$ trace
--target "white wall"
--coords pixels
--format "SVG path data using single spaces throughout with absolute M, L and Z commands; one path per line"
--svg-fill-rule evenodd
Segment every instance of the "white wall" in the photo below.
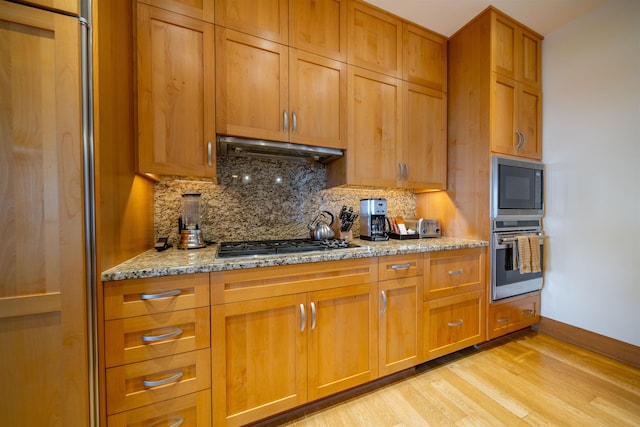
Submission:
M 543 42 L 543 160 L 547 165 L 545 229 L 547 233 L 545 285 L 542 295 L 542 316 L 640 346 L 640 0 L 611 0 L 589 14 L 548 35 Z

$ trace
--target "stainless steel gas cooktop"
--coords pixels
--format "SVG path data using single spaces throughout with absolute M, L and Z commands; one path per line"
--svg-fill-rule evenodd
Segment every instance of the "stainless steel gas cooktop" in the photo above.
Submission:
M 309 239 L 290 239 L 286 240 L 269 240 L 251 241 L 229 242 L 221 242 L 217 257 L 222 258 L 245 256 L 260 255 L 287 254 L 314 251 L 323 251 L 327 250 L 348 248 L 357 246 L 345 240 L 335 239 L 330 239 L 317 241 Z

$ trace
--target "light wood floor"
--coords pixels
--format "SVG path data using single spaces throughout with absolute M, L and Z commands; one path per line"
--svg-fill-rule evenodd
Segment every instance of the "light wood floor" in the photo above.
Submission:
M 422 365 L 418 374 L 322 410 L 288 422 L 287 426 L 540 426 L 640 426 L 640 370 L 568 344 L 543 334 L 529 331 L 481 348 L 464 351 L 446 359 Z

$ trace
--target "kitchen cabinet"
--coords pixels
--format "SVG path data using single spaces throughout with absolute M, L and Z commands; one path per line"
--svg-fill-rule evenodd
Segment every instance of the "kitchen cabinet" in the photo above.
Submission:
M 375 379 L 377 375 L 377 258 L 289 266 L 267 267 L 259 270 L 239 270 L 212 273 L 212 330 L 216 331 L 212 338 L 213 404 L 214 424 L 219 425 L 242 425 L 299 405 Z
M 81 78 L 81 24 L 77 18 L 0 0 L 0 155 L 0 227 L 2 234 L 0 241 L 0 328 L 2 373 L 0 377 L 0 421 L 5 426 L 90 425 L 89 371 L 90 329 L 87 322 L 87 269 L 83 185 L 83 138 Z M 78 14 L 78 1 L 43 1 L 37 3 Z
M 215 8 L 216 12 L 215 21 L 216 25 L 235 30 L 281 44 L 285 45 L 289 45 L 289 0 L 215 0 Z
M 360 67 L 397 78 L 402 78 L 403 29 L 401 20 L 390 14 L 360 1 L 348 0 L 348 23 L 347 27 L 348 37 L 348 63 Z
M 410 23 L 404 21 L 403 26 L 403 80 L 441 92 L 447 92 L 447 38 Z
M 160 8 L 211 23 L 214 23 L 214 0 L 200 0 L 196 1 L 190 0 L 138 0 L 139 2 L 148 4 Z
M 216 27 L 217 58 L 217 106 L 216 125 L 218 133 L 236 136 L 298 143 L 344 149 L 346 128 L 345 116 L 346 108 L 346 67 L 344 63 L 296 49 L 290 49 L 284 45 L 221 27 Z
M 403 138 L 402 153 L 399 159 L 400 167 L 404 166 L 404 175 L 397 186 L 417 190 L 423 189 L 432 190 L 446 190 L 447 178 L 447 100 L 446 93 L 423 86 L 403 81 L 403 96 L 404 108 L 402 117 L 403 123 Z
M 533 292 L 505 300 L 493 303 L 489 306 L 488 321 L 488 339 L 493 339 L 506 334 L 512 332 L 528 327 L 539 322 L 540 316 L 539 312 L 541 292 Z
M 484 341 L 486 334 L 485 304 L 486 298 L 485 247 L 450 251 L 434 252 L 425 256 L 424 335 L 425 359 L 430 360 Z
M 302 50 L 320 55 L 343 62 L 347 62 L 347 0 L 296 0 L 290 2 L 289 18 L 290 22 L 290 46 Z
M 382 257 L 378 258 L 379 268 L 379 277 L 378 290 L 380 298 L 379 305 L 379 337 L 378 341 L 379 375 L 383 376 L 412 367 L 422 362 L 423 356 L 423 258 L 422 254 L 409 254 Z
M 210 23 L 138 2 L 137 6 L 136 27 L 137 68 L 138 172 L 143 173 L 188 176 L 216 177 L 215 142 L 214 27 Z
M 46 9 L 50 9 L 56 11 L 67 12 L 74 16 L 80 16 L 80 0 L 30 0 L 28 1 L 20 1 L 21 3 L 30 4 L 42 7 Z
M 494 100 L 491 121 L 491 151 L 496 153 L 530 158 L 539 160 L 542 158 L 541 133 L 542 102 L 540 89 L 526 85 L 497 73 L 493 73 L 493 78 L 491 86 L 491 93 Z
M 209 276 L 205 273 L 199 274 L 107 282 L 103 283 L 104 318 L 103 337 L 107 422 L 109 426 L 130 423 L 134 420 L 154 422 L 197 420 L 201 422 L 210 419 L 211 394 Z

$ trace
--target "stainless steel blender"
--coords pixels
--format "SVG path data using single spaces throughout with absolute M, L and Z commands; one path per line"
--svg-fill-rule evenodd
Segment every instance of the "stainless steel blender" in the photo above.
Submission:
M 200 193 L 188 193 L 182 195 L 182 199 L 181 203 L 182 213 L 179 223 L 180 233 L 180 241 L 178 245 L 178 249 L 193 249 L 206 247 L 202 233 L 200 224 L 201 220 L 201 215 L 203 207 Z

